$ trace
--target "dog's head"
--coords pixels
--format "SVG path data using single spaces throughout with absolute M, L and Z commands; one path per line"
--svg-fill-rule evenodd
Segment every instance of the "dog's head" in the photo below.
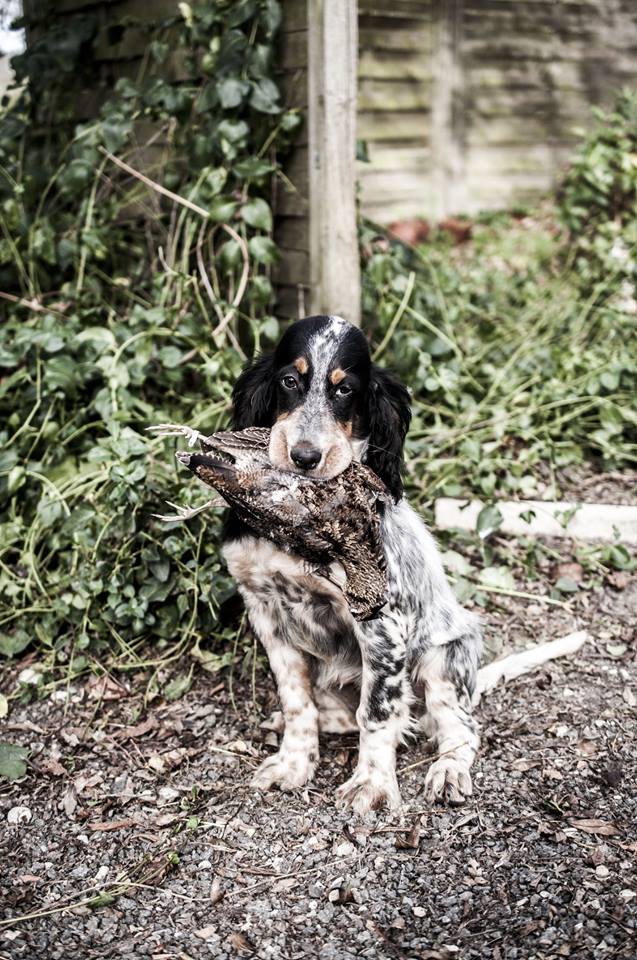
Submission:
M 365 461 L 385 483 L 397 500 L 402 494 L 403 445 L 410 418 L 409 396 L 406 389 L 393 376 L 372 363 L 366 338 L 359 329 L 341 318 L 332 316 L 315 316 L 296 321 L 287 329 L 273 353 L 262 356 L 246 367 L 236 383 L 233 393 L 235 429 L 251 426 L 271 427 L 270 458 L 275 466 L 310 476 L 330 478 L 339 474 L 354 460 Z

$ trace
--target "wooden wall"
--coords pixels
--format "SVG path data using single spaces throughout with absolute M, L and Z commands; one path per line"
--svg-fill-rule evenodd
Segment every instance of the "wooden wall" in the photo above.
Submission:
M 592 127 L 591 104 L 609 104 L 618 88 L 637 85 L 637 0 L 395 0 L 385 6 L 374 0 L 360 0 L 359 136 L 367 138 L 371 164 L 360 164 L 362 212 L 381 222 L 418 214 L 432 217 L 504 207 L 534 199 L 553 186 L 584 129 Z
M 431 170 L 431 142 L 433 27 L 432 3 L 428 0 L 359 0 L 358 137 L 366 142 L 370 163 L 359 162 L 358 169 L 362 210 L 369 217 L 382 223 L 423 213 L 423 200 L 429 189 Z
M 306 116 L 297 136 L 294 149 L 285 167 L 285 178 L 277 182 L 273 205 L 275 213 L 275 236 L 282 253 L 282 259 L 275 269 L 278 294 L 277 313 L 287 317 L 297 317 L 309 314 L 311 280 L 310 263 L 309 174 L 308 125 Z M 279 42 L 279 78 L 284 90 L 285 107 L 299 107 L 306 111 L 308 100 L 308 31 L 307 0 L 285 0 L 283 6 L 284 14 Z
M 590 105 L 611 103 L 613 93 L 623 85 L 637 85 L 637 0 L 362 0 L 358 1 L 358 137 L 367 142 L 370 163 L 357 163 L 361 212 L 381 223 L 412 216 L 439 218 L 449 214 L 501 208 L 532 200 L 554 185 L 583 128 L 592 126 Z M 278 313 L 295 317 L 311 310 L 316 287 L 316 235 L 310 227 L 310 184 L 317 204 L 316 161 L 312 167 L 308 139 L 311 127 L 306 118 L 273 196 L 276 238 L 284 254 L 275 271 L 279 294 Z M 119 76 L 135 76 L 148 52 L 148 33 L 143 24 L 179 14 L 176 0 L 50 0 L 63 25 L 78 14 L 95 16 L 98 30 L 95 67 L 84 89 L 77 89 L 76 115 L 81 119 L 93 117 L 109 87 Z M 315 19 L 355 0 L 284 0 L 278 64 L 286 105 L 308 108 L 308 10 Z M 165 66 L 173 79 L 187 79 L 184 51 L 174 48 Z M 147 169 L 162 163 L 162 145 L 155 144 L 152 157 L 139 150 Z M 329 218 L 331 196 L 324 196 L 317 209 Z M 42 8 L 47 0 L 24 0 L 26 11 Z M 333 44 L 324 48 L 327 72 Z M 137 23 L 121 28 L 128 16 Z

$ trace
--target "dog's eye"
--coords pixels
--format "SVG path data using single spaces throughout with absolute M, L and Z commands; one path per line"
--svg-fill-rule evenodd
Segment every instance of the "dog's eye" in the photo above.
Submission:
M 351 387 L 346 384 L 342 384 L 335 389 L 335 395 L 341 397 L 349 396 L 353 392 Z
M 282 378 L 281 382 L 282 386 L 286 389 L 291 390 L 297 389 L 297 382 L 295 378 L 291 375 L 287 375 Z

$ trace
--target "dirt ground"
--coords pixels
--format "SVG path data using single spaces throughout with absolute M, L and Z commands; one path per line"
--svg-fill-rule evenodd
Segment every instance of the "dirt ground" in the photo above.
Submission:
M 635 632 L 637 577 L 631 577 L 618 590 L 606 585 L 567 599 L 565 608 L 500 596 L 485 614 L 487 633 L 501 638 L 505 652 L 586 626 L 592 638 L 580 653 L 489 693 L 478 709 L 484 744 L 475 767 L 475 797 L 464 808 L 426 808 L 421 791 L 428 760 L 422 742 L 402 750 L 399 761 L 404 813 L 361 820 L 334 807 L 335 787 L 348 776 L 356 755 L 354 738 L 326 737 L 317 781 L 299 795 L 254 794 L 246 787 L 253 769 L 276 745 L 276 734 L 259 725 L 277 704 L 271 679 L 258 667 L 253 701 L 251 677 L 234 679 L 231 697 L 227 677 L 200 675 L 185 697 L 171 704 L 160 698 L 144 709 L 142 677 L 94 680 L 25 706 L 15 705 L 0 726 L 1 738 L 31 747 L 28 776 L 0 787 L 0 958 L 201 958 L 393 958 L 400 959 L 635 958 L 637 954 L 637 752 L 635 730 L 637 683 Z

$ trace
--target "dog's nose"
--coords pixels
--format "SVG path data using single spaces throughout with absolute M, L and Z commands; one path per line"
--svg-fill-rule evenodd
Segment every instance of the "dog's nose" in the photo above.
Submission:
M 309 470 L 315 467 L 321 459 L 321 452 L 317 449 L 307 442 L 302 442 L 291 449 L 290 456 L 295 465 L 302 469 Z

